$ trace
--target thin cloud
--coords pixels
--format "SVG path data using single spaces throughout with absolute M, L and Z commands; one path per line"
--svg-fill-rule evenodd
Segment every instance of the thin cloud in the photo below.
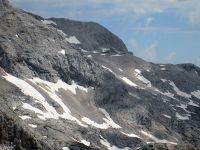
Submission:
M 164 11 L 170 10 L 174 10 L 175 13 L 188 19 L 188 22 L 192 24 L 197 24 L 197 26 L 200 22 L 200 1 L 198 0 L 162 0 L 164 1 L 158 0 L 104 0 L 72 0 L 74 1 L 68 0 L 56 0 L 58 1 L 52 0 L 11 0 L 15 5 L 19 7 L 23 6 L 25 7 L 29 7 L 28 9 L 35 13 L 39 10 L 47 11 L 48 12 L 44 14 L 50 13 L 51 15 L 51 11 L 50 8 L 57 9 L 59 12 L 59 8 L 66 8 L 66 14 L 72 10 L 71 8 L 77 7 L 82 13 L 82 17 L 90 11 L 92 11 L 89 13 L 96 14 L 98 18 L 98 16 L 100 16 L 99 10 L 102 10 L 102 14 L 110 17 L 115 15 L 124 14 L 132 14 L 135 16 L 140 16 L 148 14 L 159 13 L 166 12 Z M 98 8 L 96 9 L 91 9 L 93 8 Z
M 153 43 L 147 47 L 144 51 L 144 59 L 151 62 L 156 62 L 157 60 L 157 50 L 156 52 L 157 44 L 155 43 Z
M 186 29 L 182 28 L 170 27 L 165 27 L 149 26 L 145 26 L 143 27 L 136 27 L 132 28 L 133 31 L 138 32 L 169 32 L 167 33 L 172 32 L 172 33 L 176 32 L 183 33 L 200 32 L 200 30 L 198 29 Z
M 165 58 L 166 63 L 173 63 L 176 58 L 176 53 L 174 52 L 172 52 L 168 54 Z
M 147 18 L 146 19 L 146 25 L 150 25 L 154 20 L 154 18 L 153 17 L 149 17 Z
M 134 50 L 134 55 L 135 55 L 142 58 L 147 61 L 153 62 L 157 62 L 158 61 L 157 50 L 157 42 L 155 41 L 146 47 L 142 47 L 138 42 L 137 40 L 133 39 L 132 38 L 129 42 L 129 43 Z

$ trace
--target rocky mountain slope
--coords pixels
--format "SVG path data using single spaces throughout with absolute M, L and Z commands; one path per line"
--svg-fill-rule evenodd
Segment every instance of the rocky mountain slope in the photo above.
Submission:
M 52 18 L 48 19 L 19 10 L 12 7 L 7 0 L 0 0 L 0 91 L 0 149 L 29 150 L 86 150 L 90 149 L 103 150 L 134 150 L 138 149 L 143 150 L 185 150 L 200 150 L 200 68 L 191 64 L 172 65 L 170 64 L 154 64 L 143 60 L 132 55 L 127 49 L 121 39 L 97 23 L 72 21 L 73 20 Z

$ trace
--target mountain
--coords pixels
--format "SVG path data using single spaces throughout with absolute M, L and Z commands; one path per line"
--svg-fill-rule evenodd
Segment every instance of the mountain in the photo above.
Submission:
M 0 0 L 0 113 L 0 149 L 29 150 L 127 150 L 196 150 L 200 149 L 200 68 L 192 64 L 182 64 L 178 65 L 166 64 L 156 64 L 142 60 L 129 52 L 122 40 L 102 26 L 96 23 L 90 22 L 82 22 L 59 18 L 55 18 L 45 19 L 39 16 L 12 7 L 7 0 Z

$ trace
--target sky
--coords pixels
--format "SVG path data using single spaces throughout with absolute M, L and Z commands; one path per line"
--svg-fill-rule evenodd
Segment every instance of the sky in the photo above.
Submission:
M 137 56 L 149 61 L 157 63 L 172 63 L 176 64 L 181 63 L 193 63 L 200 66 L 200 0 L 11 0 L 12 4 L 17 7 L 33 13 L 38 14 L 46 18 L 53 17 L 66 18 L 83 21 L 94 21 L 99 23 L 121 38 L 125 43 L 129 51 L 131 51 Z

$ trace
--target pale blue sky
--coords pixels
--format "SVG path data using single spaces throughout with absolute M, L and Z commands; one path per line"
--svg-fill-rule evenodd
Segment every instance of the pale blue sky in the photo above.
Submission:
M 183 63 L 190 62 L 200 66 L 200 0 L 55 0 L 11 0 L 14 5 L 25 10 L 38 14 L 44 17 L 61 17 L 85 21 L 94 21 L 98 22 L 106 27 L 111 31 L 119 36 L 125 43 L 130 51 L 133 51 L 135 55 L 143 58 L 146 60 L 158 63 Z

